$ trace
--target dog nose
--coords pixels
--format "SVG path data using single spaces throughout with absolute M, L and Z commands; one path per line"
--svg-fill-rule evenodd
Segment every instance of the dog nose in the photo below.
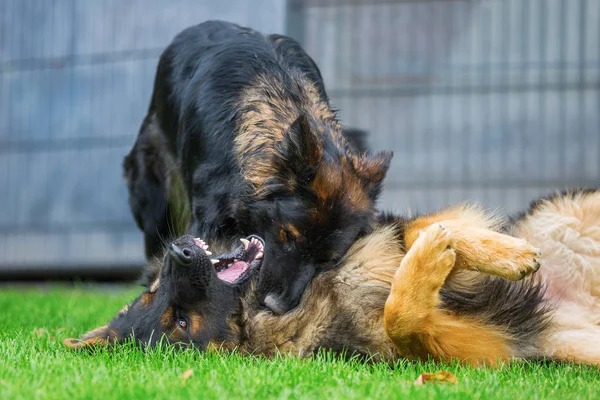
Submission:
M 188 266 L 192 263 L 193 252 L 191 246 L 183 245 L 179 245 L 172 243 L 170 247 L 170 255 L 173 260 L 179 264 L 183 266 Z

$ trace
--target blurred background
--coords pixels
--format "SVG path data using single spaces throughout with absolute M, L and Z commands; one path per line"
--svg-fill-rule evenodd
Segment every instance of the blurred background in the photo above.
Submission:
M 344 125 L 367 131 L 369 147 L 374 150 L 393 149 L 395 155 L 380 206 L 387 210 L 424 212 L 466 199 L 513 213 L 524 210 L 533 198 L 566 187 L 592 187 L 600 185 L 600 0 L 218 0 L 0 0 L 0 278 L 30 279 L 87 276 L 95 279 L 136 276 L 144 262 L 142 237 L 131 217 L 121 170 L 122 157 L 130 150 L 148 105 L 158 56 L 181 29 L 208 19 L 225 19 L 268 33 L 285 33 L 300 41 L 321 69 L 329 95 Z

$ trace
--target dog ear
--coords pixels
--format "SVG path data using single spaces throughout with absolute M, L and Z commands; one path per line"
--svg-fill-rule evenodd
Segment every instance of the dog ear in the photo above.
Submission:
M 117 338 L 116 333 L 106 325 L 95 329 L 85 334 L 79 339 L 70 338 L 64 340 L 63 344 L 70 349 L 89 349 L 97 347 L 104 347 L 114 343 Z
M 394 153 L 390 151 L 383 151 L 373 155 L 364 154 L 363 156 L 352 158 L 355 170 L 361 179 L 366 190 L 372 200 L 376 200 L 379 196 L 383 185 L 382 184 L 390 165 Z
M 264 193 L 274 193 L 280 190 L 287 190 L 296 186 L 299 182 L 303 184 L 309 181 L 314 174 L 320 162 L 322 155 L 321 143 L 310 126 L 309 120 L 305 114 L 301 114 L 291 125 L 281 141 L 277 144 L 275 156 L 272 161 L 272 167 L 273 173 L 271 177 L 265 180 Z
M 288 131 L 285 135 L 279 147 L 279 151 L 282 160 L 287 162 L 288 168 L 293 168 L 298 172 L 304 169 L 308 166 L 317 166 L 320 161 L 322 155 L 322 151 L 320 142 L 310 125 L 309 120 L 303 112 L 291 125 Z

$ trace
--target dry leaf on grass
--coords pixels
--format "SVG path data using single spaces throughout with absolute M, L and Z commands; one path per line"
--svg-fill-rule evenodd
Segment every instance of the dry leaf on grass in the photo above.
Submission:
M 422 385 L 428 383 L 458 384 L 458 380 L 455 375 L 447 371 L 439 371 L 433 374 L 429 373 L 423 373 L 415 380 L 414 384 L 418 385 Z
M 42 336 L 48 333 L 48 330 L 45 328 L 36 328 L 33 333 L 37 336 Z
M 184 381 L 190 378 L 193 374 L 194 370 L 192 369 L 187 369 L 182 375 L 182 380 L 184 380 Z

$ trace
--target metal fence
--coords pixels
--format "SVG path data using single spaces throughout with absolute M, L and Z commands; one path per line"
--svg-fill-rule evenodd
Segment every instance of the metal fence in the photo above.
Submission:
M 600 29 L 600 0 L 366 1 L 314 1 L 291 2 L 292 35 L 301 37 L 306 48 L 321 67 L 329 91 L 344 123 L 368 130 L 371 134 L 373 148 L 392 148 L 395 155 L 383 200 L 384 208 L 425 211 L 466 199 L 482 202 L 489 207 L 500 207 L 511 212 L 523 210 L 534 197 L 568 186 L 597 186 L 600 182 Z
M 245 24 L 265 32 L 286 32 L 299 40 L 321 68 L 330 95 L 344 124 L 369 131 L 371 148 L 396 151 L 380 206 L 385 209 L 426 211 L 462 200 L 473 200 L 512 212 L 521 210 L 536 196 L 568 186 L 599 186 L 600 177 L 600 0 L 423 0 L 419 1 L 337 0 L 231 0 L 213 1 L 111 0 L 0 0 L 0 241 L 0 271 L 112 268 L 143 264 L 142 238 L 131 220 L 121 175 L 121 161 L 133 142 L 148 103 L 158 54 L 179 30 L 203 20 L 217 18 Z

